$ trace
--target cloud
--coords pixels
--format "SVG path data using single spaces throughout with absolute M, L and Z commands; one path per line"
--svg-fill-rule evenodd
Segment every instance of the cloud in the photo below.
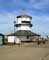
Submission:
M 42 34 L 47 34 L 45 33 L 49 34 L 49 25 L 48 27 L 49 23 L 49 0 L 0 0 L 0 32 L 6 33 L 10 33 L 12 31 L 13 33 L 13 27 L 14 29 L 13 25 L 13 21 L 16 20 L 16 16 L 20 14 L 18 13 L 22 13 L 19 11 L 22 11 L 23 8 L 25 8 L 27 13 L 29 13 L 32 17 L 32 25 L 33 23 L 32 31 Z M 1 28 L 1 26 L 2 26 L 2 27 Z M 5 27 L 5 28 L 4 29 L 4 27 Z M 3 30 L 4 30 L 4 31 L 3 32 Z
M 13 32 L 14 32 L 14 23 L 12 22 L 16 21 L 16 14 L 14 13 L 10 13 L 6 12 L 2 14 L 0 14 L 0 32 L 6 34 Z
M 39 14 L 43 15 L 41 14 L 47 15 L 45 14 L 49 15 L 49 0 L 28 0 L 28 2 L 24 1 L 26 0 L 20 0 L 22 1 L 18 0 L 18 3 L 16 5 L 20 10 L 25 9 L 25 10 L 29 10 L 33 12 L 34 12 L 39 15 Z
M 25 6 L 26 7 L 31 7 L 32 9 L 32 7 L 40 9 L 38 8 L 45 8 L 49 7 L 49 0 L 0 0 L 0 5 L 6 6 L 6 5 L 10 7 L 10 6 L 14 7 L 13 6 L 21 7 Z
M 4 12 L 1 10 L 4 10 L 8 12 L 12 12 L 16 10 L 16 11 L 24 9 L 27 10 L 29 10 L 36 13 L 37 14 L 42 14 L 40 15 L 45 14 L 45 15 L 48 14 L 49 16 L 49 0 L 0 0 L 0 12 Z
M 49 25 L 48 27 L 49 23 L 49 16 L 32 16 L 33 19 L 32 20 L 33 28 L 32 26 L 32 31 L 42 35 L 49 35 Z
M 1 14 L 0 15 L 0 32 L 5 33 L 3 34 L 7 34 L 13 32 L 14 32 L 14 27 L 13 22 L 14 20 L 17 21 L 16 16 L 20 14 L 19 13 L 15 11 L 11 13 L 7 12 L 5 12 Z M 33 25 L 33 27 L 31 28 L 33 32 L 43 35 L 49 34 L 49 25 L 48 27 L 49 23 L 49 16 L 41 16 L 31 15 L 32 17 L 32 21 L 31 22 Z M 1 28 L 1 26 L 2 26 L 2 27 Z M 17 30 L 17 29 L 16 28 L 16 30 Z
M 35 0 L 35 1 L 34 0 L 30 0 L 30 3 L 32 5 L 32 7 L 37 8 L 37 9 L 41 9 L 41 8 L 48 8 L 49 7 L 49 0 Z M 33 1 L 34 1 L 34 2 Z

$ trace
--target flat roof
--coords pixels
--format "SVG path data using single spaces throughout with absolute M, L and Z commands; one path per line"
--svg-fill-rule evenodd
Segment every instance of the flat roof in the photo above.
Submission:
M 20 15 L 15 18 L 17 18 L 26 17 L 30 17 L 28 18 L 32 19 L 32 17 L 28 15 Z

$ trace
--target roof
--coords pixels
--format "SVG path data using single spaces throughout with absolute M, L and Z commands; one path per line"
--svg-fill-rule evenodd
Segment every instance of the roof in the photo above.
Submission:
M 9 36 L 41 36 L 33 32 L 24 30 L 20 30 L 16 32 L 8 35 Z
M 4 36 L 1 32 L 0 35 L 0 36 Z
M 23 13 L 19 15 L 18 14 L 17 18 L 22 17 L 30 17 L 31 20 L 33 18 L 29 15 L 25 13 Z

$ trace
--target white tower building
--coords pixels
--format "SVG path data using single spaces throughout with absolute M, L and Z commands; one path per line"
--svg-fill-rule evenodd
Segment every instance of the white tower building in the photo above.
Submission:
M 32 25 L 31 23 L 32 17 L 26 14 L 22 14 L 16 17 L 17 19 L 17 24 L 15 25 L 17 28 L 17 32 L 14 34 L 19 37 L 18 38 L 22 41 L 31 41 L 32 35 L 33 35 L 31 31 L 30 32 Z
M 26 14 L 22 14 L 16 17 L 17 19 L 17 23 L 14 25 L 17 27 L 17 31 L 9 35 L 8 36 L 8 42 L 10 42 L 15 43 L 13 42 L 18 43 L 21 41 L 22 42 L 28 42 L 32 41 L 32 37 L 35 36 L 37 36 L 37 34 L 33 32 L 31 32 L 32 23 L 31 25 L 31 23 L 32 17 Z
M 17 22 L 16 26 L 18 30 L 25 30 L 30 31 L 32 26 L 31 22 L 32 18 L 33 17 L 23 14 L 19 16 L 17 16 Z

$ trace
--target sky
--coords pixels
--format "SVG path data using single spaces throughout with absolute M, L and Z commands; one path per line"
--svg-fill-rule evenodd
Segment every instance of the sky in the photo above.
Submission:
M 16 17 L 17 15 L 18 17 L 19 13 L 20 15 L 23 10 L 24 9 L 26 13 L 30 15 L 31 17 L 32 15 L 32 21 L 31 22 L 33 25 L 31 29 L 31 31 L 42 35 L 49 35 L 49 0 L 0 0 L 0 33 L 7 34 L 14 32 L 14 23 L 12 22 L 16 21 L 17 24 L 17 21 Z M 16 29 L 17 31 L 17 28 Z

